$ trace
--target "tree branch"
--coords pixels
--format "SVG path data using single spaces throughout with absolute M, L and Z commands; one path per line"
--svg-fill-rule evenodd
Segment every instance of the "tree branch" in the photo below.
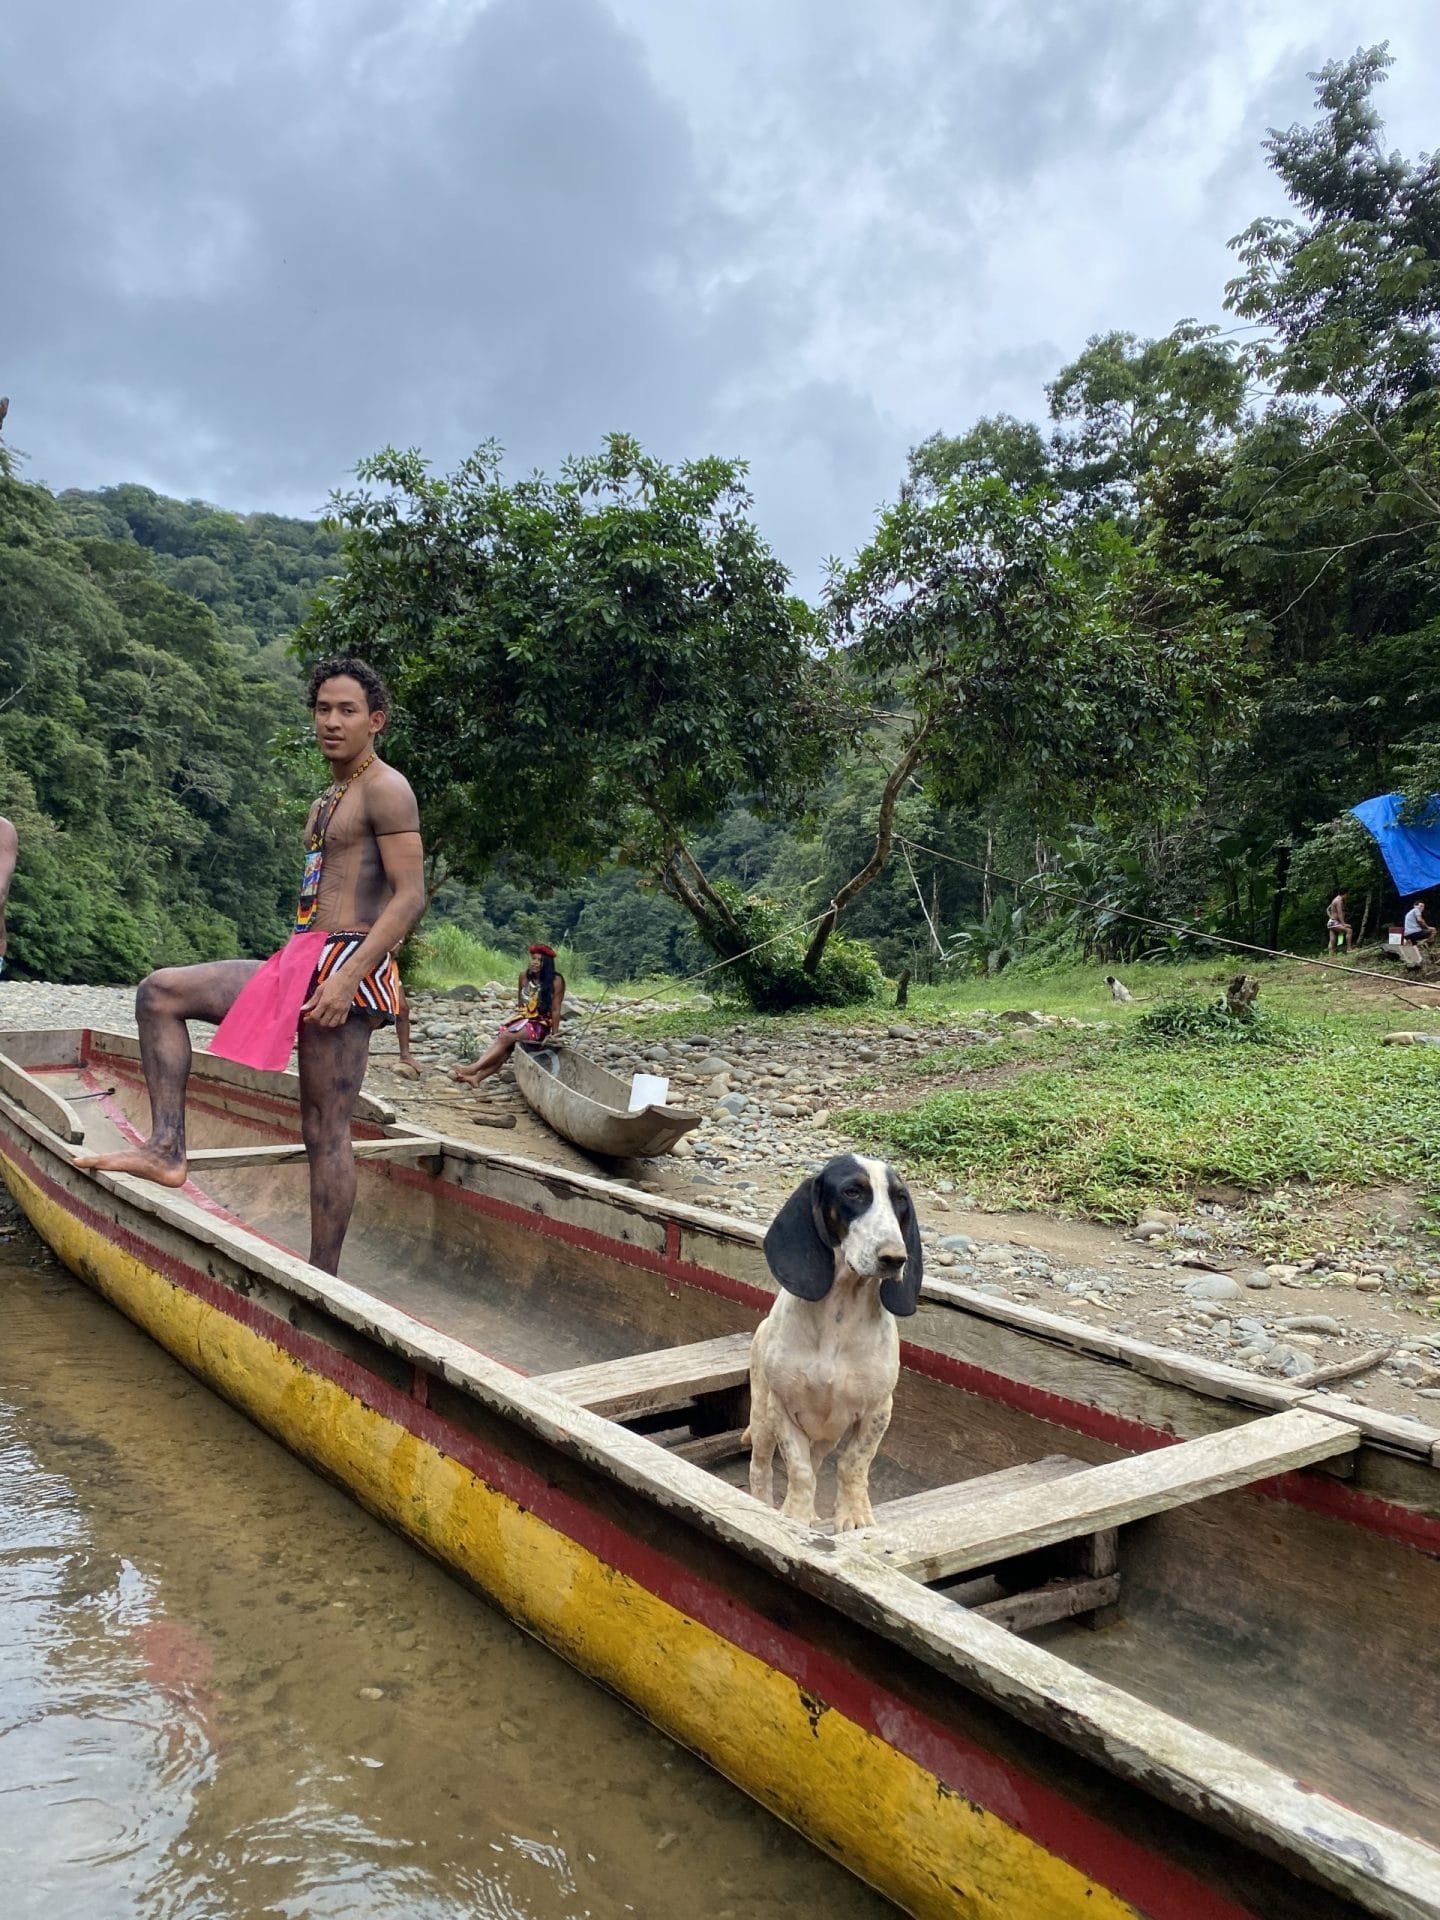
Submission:
M 744 940 L 744 929 L 737 921 L 724 899 L 716 892 L 680 837 L 675 834 L 666 855 L 666 871 L 670 870 L 677 856 L 691 871 L 700 897 L 709 911 L 703 915 L 679 895 L 674 895 L 698 919 L 718 919 L 737 939 Z M 693 900 L 695 894 L 686 886 L 686 891 Z M 662 822 L 673 835 L 673 830 L 666 821 Z M 677 872 L 675 879 L 684 886 Z
M 888 861 L 893 846 L 895 809 L 900 793 L 920 759 L 923 747 L 936 722 L 932 714 L 922 721 L 901 759 L 891 773 L 883 790 L 877 820 L 875 849 L 867 863 L 838 890 L 813 934 L 803 962 L 804 971 L 812 976 L 817 970 L 826 946 L 845 907 L 878 877 Z

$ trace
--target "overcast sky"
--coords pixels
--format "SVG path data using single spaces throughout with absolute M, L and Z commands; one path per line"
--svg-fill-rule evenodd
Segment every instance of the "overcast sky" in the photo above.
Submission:
M 1267 127 L 1313 117 L 1307 69 L 1387 37 L 1398 63 L 1381 95 L 1391 143 L 1412 154 L 1437 144 L 1440 7 L 1432 0 L 383 0 L 6 0 L 0 11 L 0 389 L 13 399 L 6 438 L 52 488 L 131 480 L 232 506 L 314 514 L 361 456 L 391 441 L 450 465 L 484 437 L 500 439 L 517 474 L 626 428 L 667 459 L 718 451 L 751 460 L 760 523 L 807 589 L 824 554 L 854 550 L 897 485 L 910 444 L 1001 409 L 1040 418 L 1046 380 L 1099 329 L 1158 333 L 1182 316 L 1220 318 L 1229 236 L 1279 200 L 1260 147 Z

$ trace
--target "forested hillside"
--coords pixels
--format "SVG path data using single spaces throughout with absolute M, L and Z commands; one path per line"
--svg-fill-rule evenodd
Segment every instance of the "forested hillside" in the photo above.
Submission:
M 271 524 L 263 527 L 128 488 L 60 500 L 19 478 L 0 451 L 0 809 L 16 822 L 22 850 L 9 910 L 11 972 L 63 981 L 133 982 L 155 965 L 269 950 L 281 936 L 295 881 L 295 844 L 312 773 L 271 752 L 277 727 L 301 719 L 297 677 L 279 645 L 304 557 L 288 562 Z M 188 576 L 213 596 L 216 611 L 179 585 Z
M 61 520 L 72 537 L 136 543 L 152 556 L 157 577 L 176 592 L 195 598 L 209 607 L 226 641 L 245 663 L 259 663 L 289 684 L 295 675 L 284 646 L 307 611 L 319 583 L 337 568 L 340 538 L 332 526 L 265 513 L 233 514 L 201 502 L 170 499 L 136 484 L 121 484 L 97 492 L 67 491 L 57 498 Z

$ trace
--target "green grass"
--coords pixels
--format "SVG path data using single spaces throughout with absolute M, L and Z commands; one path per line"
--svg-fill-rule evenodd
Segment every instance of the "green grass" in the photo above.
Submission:
M 1034 970 L 1021 963 L 993 977 L 961 976 L 931 987 L 912 985 L 906 1009 L 893 1007 L 893 994 L 859 1006 L 813 1010 L 787 1016 L 757 1015 L 727 1003 L 710 1004 L 693 986 L 648 982 L 648 992 L 673 1000 L 673 1011 L 635 1016 L 630 1028 L 638 1037 L 664 1039 L 713 1025 L 741 1026 L 779 1044 L 797 1024 L 866 1033 L 901 1024 L 916 1028 L 961 1025 L 980 1011 L 1033 1010 L 1060 1017 L 1125 1022 L 1137 1016 L 1145 1004 L 1187 988 L 1212 995 L 1241 968 L 1240 963 L 1213 959 L 1175 964 L 1125 966 L 1117 969 L 1137 998 L 1134 1007 L 1115 1006 L 1104 983 L 1105 966 L 1075 964 Z M 1342 977 L 1264 965 L 1250 968 L 1262 978 L 1262 1001 L 1287 1011 L 1307 1011 L 1344 1001 L 1348 992 Z M 1410 1015 L 1397 1016 L 1393 1008 L 1384 1017 L 1384 1025 L 1409 1024 Z
M 521 970 L 521 960 L 519 954 L 507 954 L 487 945 L 454 924 L 439 924 L 424 931 L 414 943 L 414 956 L 409 967 L 410 984 L 419 989 L 443 989 L 462 984 L 482 985 L 492 979 L 511 986 Z
M 520 948 L 510 953 L 486 944 L 452 922 L 426 926 L 407 959 L 406 983 L 419 990 L 443 990 L 460 984 L 483 985 L 492 980 L 512 989 L 529 956 Z M 666 987 L 666 981 L 605 983 L 585 970 L 583 959 L 562 945 L 557 954 L 557 967 L 566 979 L 568 992 L 592 1003 L 604 996 L 609 1007 L 622 1010 L 626 1002 L 648 997 Z
M 1199 1189 L 1221 1187 L 1259 1195 L 1295 1185 L 1315 1196 L 1386 1182 L 1440 1185 L 1440 1058 L 1430 1049 L 1381 1049 L 1376 1042 L 1382 1018 L 1369 1012 L 1314 1018 L 1273 1015 L 1253 1041 L 1174 1044 L 1147 1038 L 1132 1022 L 1107 1034 L 1076 1035 L 1054 1030 L 944 1057 L 962 1071 L 1031 1056 L 1042 1063 L 992 1086 L 944 1091 L 897 1113 L 840 1115 L 859 1137 L 927 1170 L 952 1176 L 992 1206 L 1057 1208 L 1111 1221 L 1135 1219 L 1146 1205 L 1183 1205 Z

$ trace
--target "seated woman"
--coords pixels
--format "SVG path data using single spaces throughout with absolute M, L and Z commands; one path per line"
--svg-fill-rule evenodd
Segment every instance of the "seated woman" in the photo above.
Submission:
M 1436 929 L 1427 921 L 1425 914 L 1425 902 L 1423 897 L 1418 897 L 1405 914 L 1403 932 L 1403 939 L 1406 944 L 1420 946 L 1433 938 Z
M 557 1035 L 565 996 L 565 980 L 555 969 L 555 949 L 539 942 L 530 946 L 527 970 L 519 976 L 517 994 L 518 1012 L 503 1023 L 490 1047 L 475 1063 L 451 1069 L 454 1080 L 474 1085 L 498 1071 L 518 1043 L 539 1044 Z

